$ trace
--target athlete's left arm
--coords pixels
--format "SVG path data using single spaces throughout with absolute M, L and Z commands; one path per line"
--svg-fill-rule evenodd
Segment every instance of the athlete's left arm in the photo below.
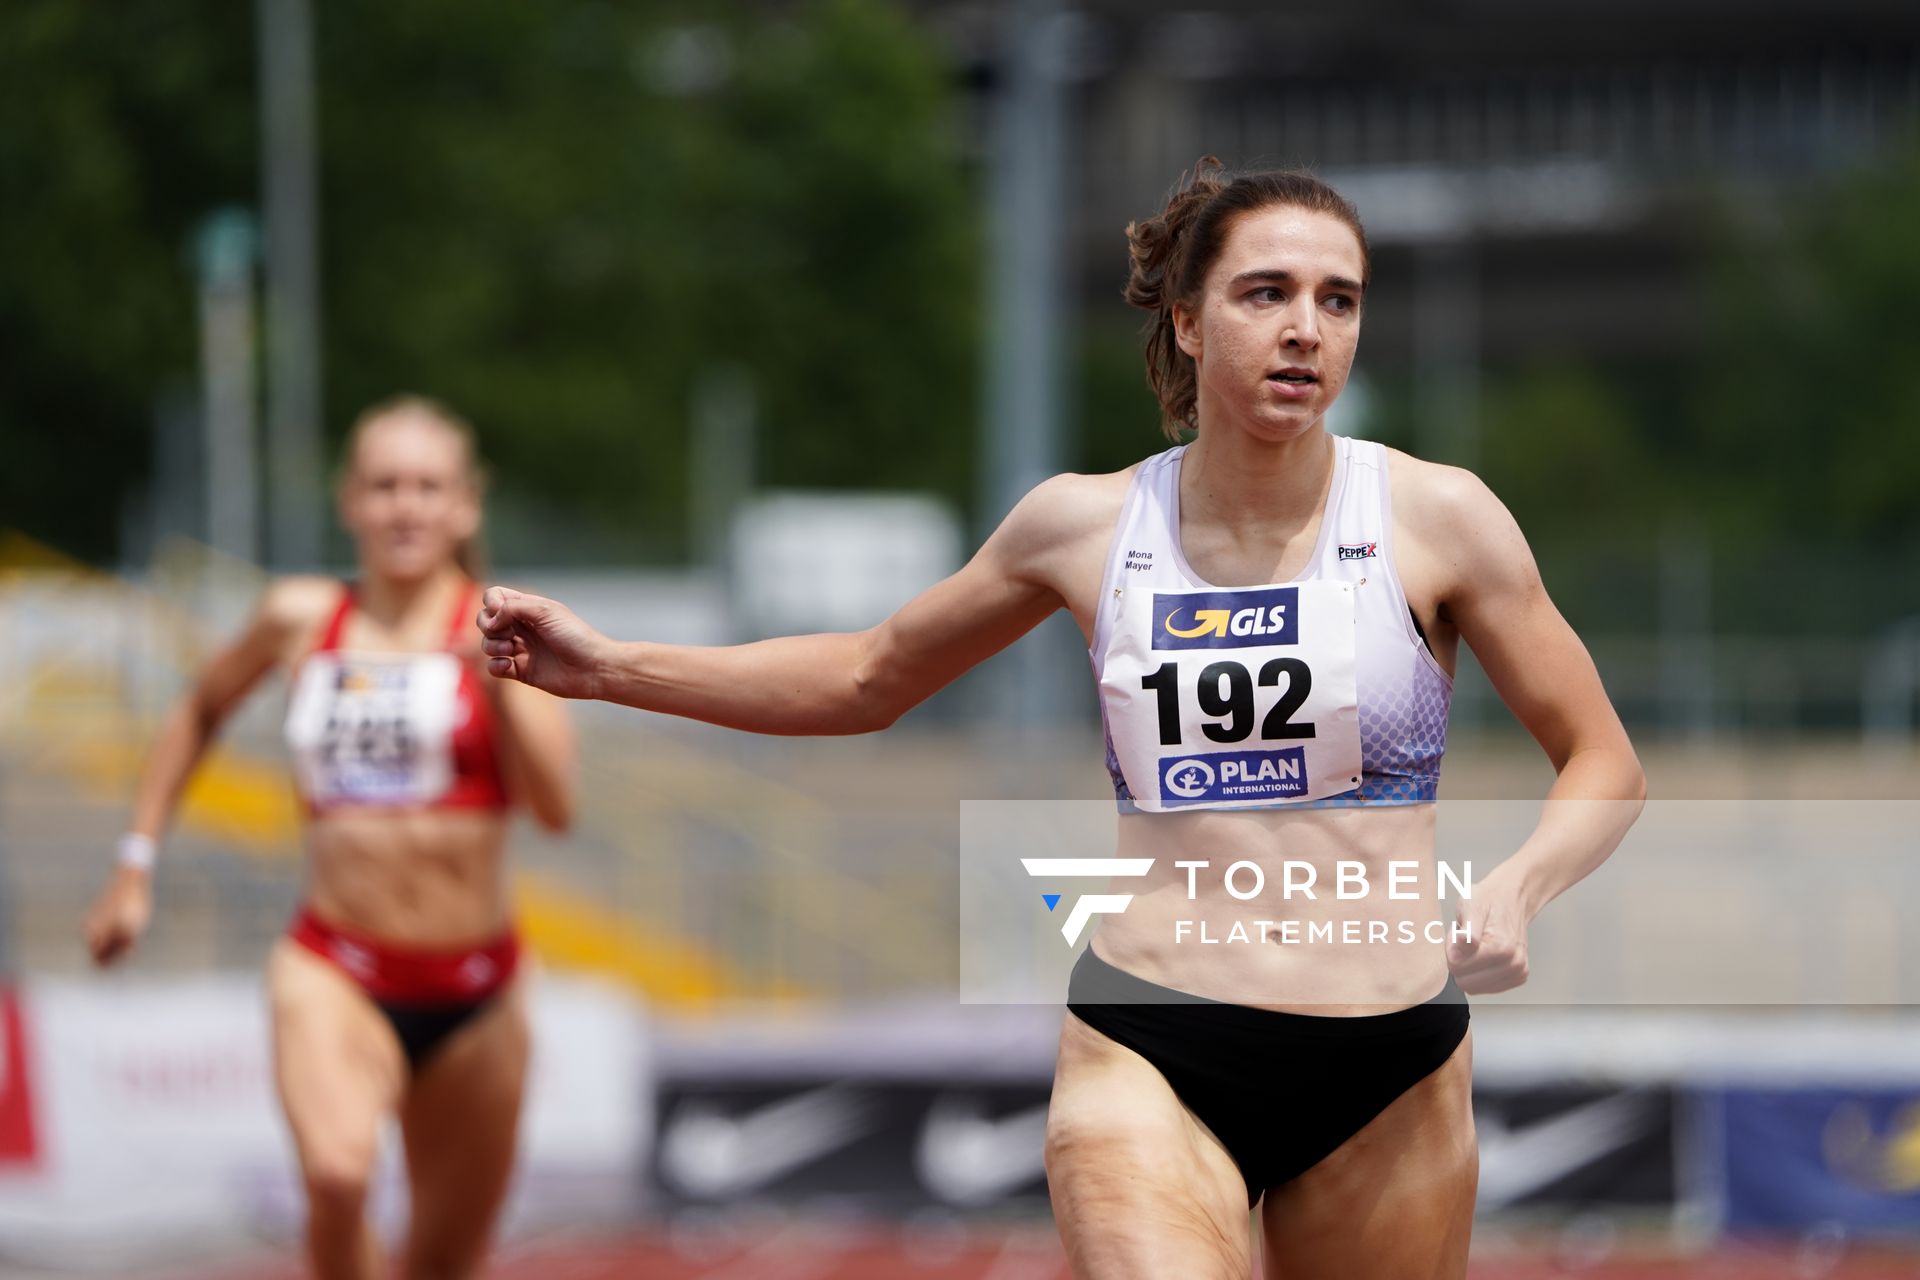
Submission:
M 1606 861 L 1637 817 L 1647 792 L 1644 772 L 1587 650 L 1549 597 L 1528 543 L 1506 506 L 1472 472 L 1434 467 L 1421 506 L 1431 539 L 1423 539 L 1444 566 L 1441 610 L 1471 650 L 1502 699 L 1542 748 L 1558 773 L 1537 826 L 1518 851 L 1486 878 L 1475 877 L 1473 897 L 1462 904 L 1461 919 L 1473 927 L 1473 940 L 1449 947 L 1449 962 L 1465 990 L 1487 992 L 1518 986 L 1527 978 L 1525 927 L 1545 905 Z
M 563 700 L 518 682 L 496 680 L 481 676 L 495 703 L 499 750 L 509 794 L 526 808 L 542 828 L 555 833 L 567 831 L 574 815 L 577 786 L 577 748 L 571 720 Z

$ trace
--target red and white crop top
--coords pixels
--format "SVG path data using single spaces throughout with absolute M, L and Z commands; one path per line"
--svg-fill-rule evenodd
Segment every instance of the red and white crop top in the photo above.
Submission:
M 505 808 L 509 802 L 497 748 L 493 711 L 472 666 L 452 651 L 475 610 L 476 588 L 461 591 L 448 631 L 447 650 L 414 653 L 341 650 L 339 641 L 357 600 L 349 584 L 315 647 L 296 666 L 285 728 L 299 793 L 311 813 L 340 806 L 447 807 Z

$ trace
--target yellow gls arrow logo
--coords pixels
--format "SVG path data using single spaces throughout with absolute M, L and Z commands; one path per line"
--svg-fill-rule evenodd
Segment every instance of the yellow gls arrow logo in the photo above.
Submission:
M 1226 636 L 1232 610 L 1224 609 L 1195 610 L 1197 625 L 1189 630 L 1177 629 L 1173 622 L 1178 613 L 1169 614 L 1164 624 L 1168 634 L 1182 638 L 1193 638 L 1211 633 L 1222 637 Z

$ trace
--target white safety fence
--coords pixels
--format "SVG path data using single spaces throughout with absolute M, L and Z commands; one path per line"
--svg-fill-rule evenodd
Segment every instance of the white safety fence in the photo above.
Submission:
M 53 1267 L 122 1275 L 170 1262 L 226 1255 L 249 1242 L 296 1239 L 303 1210 L 292 1149 L 274 1094 L 264 994 L 258 975 L 221 974 L 161 981 L 32 978 L 0 995 L 0 1267 Z M 652 1134 L 649 1081 L 650 1033 L 640 1006 L 625 994 L 596 982 L 543 976 L 534 987 L 535 1049 L 522 1130 L 519 1169 L 502 1230 L 508 1235 L 625 1219 L 633 1215 Z M 391 1233 L 405 1210 L 397 1134 L 388 1133 L 374 1188 L 374 1218 Z

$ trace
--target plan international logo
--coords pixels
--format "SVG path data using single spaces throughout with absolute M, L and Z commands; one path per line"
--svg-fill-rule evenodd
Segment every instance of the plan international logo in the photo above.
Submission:
M 1303 747 L 1293 746 L 1264 751 L 1222 752 L 1163 759 L 1160 764 L 1162 805 L 1169 808 L 1206 803 L 1222 799 L 1289 799 L 1304 796 L 1309 788 Z

